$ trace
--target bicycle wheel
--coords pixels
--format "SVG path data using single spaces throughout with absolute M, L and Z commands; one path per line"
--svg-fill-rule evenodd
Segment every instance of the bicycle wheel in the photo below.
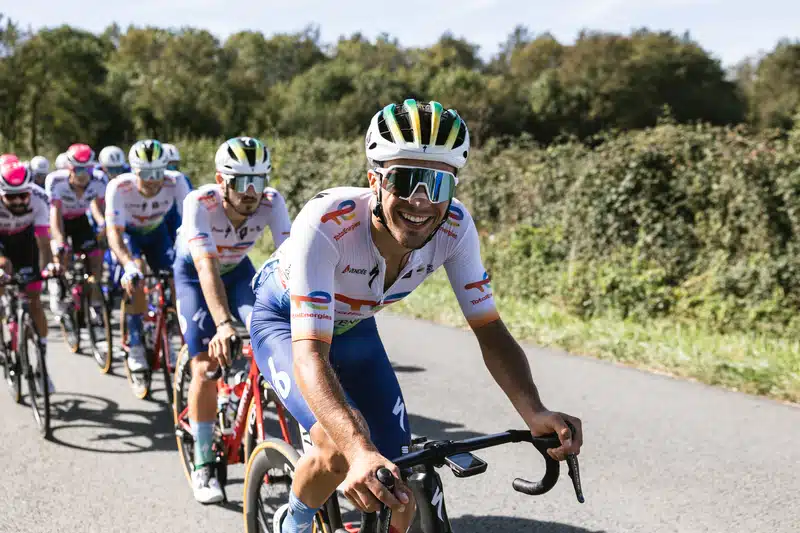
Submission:
M 5 357 L 4 372 L 4 377 L 9 388 L 9 392 L 16 403 L 20 404 L 22 399 L 21 388 L 21 379 L 22 375 L 20 361 L 18 353 L 12 349 L 9 331 L 9 341 L 5 340 L 6 336 L 7 322 L 3 319 L 3 323 L 0 327 L 0 340 L 2 340 L 2 345 Z
M 270 438 L 258 444 L 248 459 L 244 479 L 243 515 L 246 533 L 281 533 L 273 532 L 272 521 L 275 512 L 282 505 L 288 502 L 295 467 L 300 457 L 298 453 L 291 445 L 280 439 Z M 331 533 L 330 528 L 323 518 L 322 514 L 318 513 L 314 520 L 313 531 L 319 533 Z
M 191 380 L 191 370 L 188 346 L 184 346 L 178 356 L 174 376 L 173 405 L 173 413 L 175 424 L 175 431 L 177 446 L 186 478 L 191 487 L 191 477 L 194 467 L 194 438 L 191 431 L 188 413 L 188 393 Z
M 174 399 L 172 386 L 173 382 L 172 373 L 174 373 L 177 365 L 177 354 L 179 354 L 183 346 L 183 338 L 181 333 L 177 314 L 175 310 L 169 307 L 165 311 L 165 329 L 160 340 L 162 344 L 161 349 L 161 363 L 163 375 L 169 403 L 173 404 Z M 174 361 L 172 354 L 176 354 Z
M 70 302 L 59 321 L 60 328 L 65 341 L 71 352 L 77 354 L 80 350 L 80 327 L 79 314 L 75 308 L 74 302 Z
M 45 356 L 40 349 L 39 338 L 30 319 L 26 318 L 20 331 L 19 344 L 21 351 L 21 359 L 26 369 L 25 373 L 27 378 L 28 394 L 40 434 L 47 438 L 50 433 L 50 410 L 49 383 Z
M 278 438 L 288 443 L 299 452 L 303 449 L 300 427 L 297 421 L 278 401 L 274 391 L 263 377 L 259 376 L 259 382 L 256 386 L 260 387 L 262 402 L 262 425 L 265 434 L 259 435 L 256 404 L 254 395 L 249 407 L 247 417 L 247 424 L 243 441 L 245 462 L 260 442 L 269 437 Z M 272 430 L 272 434 L 267 434 L 268 428 Z M 288 434 L 288 441 L 284 432 L 284 428 Z
M 111 317 L 110 310 L 104 299 L 99 307 L 100 316 L 96 316 L 96 308 L 92 306 L 89 295 L 89 290 L 83 295 L 83 306 L 87 311 L 87 328 L 90 340 L 90 347 L 92 354 L 102 373 L 106 374 L 110 371 L 112 364 L 112 344 Z

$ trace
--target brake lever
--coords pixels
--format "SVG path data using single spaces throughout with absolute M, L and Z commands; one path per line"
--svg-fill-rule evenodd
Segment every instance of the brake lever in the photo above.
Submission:
M 213 371 L 207 371 L 205 374 L 207 379 L 214 381 L 224 376 L 224 380 L 227 381 L 229 369 L 231 368 L 227 365 L 223 364 L 218 364 L 216 369 Z M 240 338 L 236 335 L 232 335 L 227 340 L 230 354 L 232 360 L 235 354 L 237 354 L 240 349 L 242 342 Z
M 541 437 L 529 437 L 525 439 L 533 444 L 543 457 L 546 465 L 545 473 L 541 480 L 533 482 L 517 477 L 511 484 L 516 491 L 529 495 L 540 495 L 546 493 L 554 487 L 559 477 L 560 469 L 560 463 L 547 454 L 548 449 L 560 447 L 560 441 L 555 433 Z M 566 458 L 569 473 L 577 499 L 581 504 L 585 502 L 580 479 L 578 457 L 573 454 L 568 454 Z M 575 428 L 569 421 L 565 421 L 574 435 Z

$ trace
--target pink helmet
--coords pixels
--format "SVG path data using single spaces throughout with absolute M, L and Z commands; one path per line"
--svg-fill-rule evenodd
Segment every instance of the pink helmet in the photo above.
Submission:
M 10 194 L 26 192 L 30 191 L 30 186 L 32 182 L 32 174 L 28 167 L 18 162 L 10 162 L 0 167 L 0 194 Z
M 80 167 L 87 167 L 95 165 L 95 153 L 88 144 L 72 144 L 66 152 L 68 165 L 73 168 Z
M 8 163 L 16 162 L 20 162 L 18 158 L 15 154 L 11 153 L 8 153 L 0 155 L 0 166 L 2 166 Z

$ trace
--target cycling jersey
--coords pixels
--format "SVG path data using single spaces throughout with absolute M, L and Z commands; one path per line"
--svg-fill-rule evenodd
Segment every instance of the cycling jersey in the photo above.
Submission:
M 138 190 L 137 176 L 131 173 L 121 175 L 109 183 L 106 193 L 106 225 L 122 227 L 129 233 L 147 234 L 157 229 L 164 221 L 165 216 L 173 206 L 177 204 L 179 215 L 182 211 L 182 204 L 187 192 L 185 182 L 170 174 L 165 174 L 162 188 L 154 197 L 145 197 Z
M 267 188 L 257 209 L 239 228 L 235 228 L 225 213 L 221 186 L 216 184 L 203 186 L 187 195 L 183 205 L 183 221 L 179 231 L 176 247 L 176 256 L 194 269 L 194 260 L 204 257 L 213 257 L 219 260 L 221 275 L 232 271 L 254 246 L 265 229 L 269 228 L 276 246 L 280 246 L 289 235 L 291 228 L 291 223 L 285 201 L 279 192 L 272 188 Z
M 83 192 L 82 196 L 78 197 L 76 190 L 71 186 L 68 179 L 55 179 L 46 183 L 50 187 L 46 191 L 50 199 L 51 206 L 56 206 L 60 207 L 62 216 L 65 220 L 69 220 L 84 216 L 86 215 L 92 201 L 96 198 L 102 202 L 105 195 L 106 185 L 98 179 L 91 178 Z
M 32 226 L 34 227 L 34 234 L 37 236 L 49 236 L 49 208 L 47 195 L 43 189 L 35 184 L 31 184 L 31 194 L 28 212 L 22 215 L 15 215 L 10 212 L 2 201 L 0 201 L 0 235 L 10 235 L 19 233 Z M 37 246 L 33 242 L 31 246 Z
M 343 333 L 365 318 L 371 317 L 384 307 L 407 296 L 440 266 L 444 266 L 463 313 L 472 327 L 478 327 L 498 319 L 489 277 L 482 265 L 477 231 L 470 215 L 462 203 L 453 198 L 446 222 L 423 248 L 413 251 L 393 284 L 384 291 L 386 264 L 372 240 L 370 229 L 374 195 L 369 188 L 340 187 L 323 191 L 306 204 L 294 221 L 290 237 L 265 264 L 254 278 L 253 289 L 257 291 L 262 273 L 276 265 L 281 282 L 290 293 L 291 307 L 291 330 L 293 340 L 314 339 L 330 343 L 333 335 Z
M 48 174 L 45 179 L 44 189 L 49 196 L 53 186 L 57 182 L 68 180 L 70 176 L 70 171 L 65 169 L 58 169 Z

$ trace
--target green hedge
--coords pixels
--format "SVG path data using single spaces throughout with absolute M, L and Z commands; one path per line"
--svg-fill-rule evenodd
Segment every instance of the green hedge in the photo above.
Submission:
M 800 296 L 800 132 L 770 139 L 769 133 L 754 135 L 742 129 L 664 124 L 654 128 L 623 134 L 608 134 L 593 140 L 593 146 L 570 141 L 542 148 L 526 138 L 493 140 L 474 152 L 463 174 L 458 195 L 476 218 L 483 240 L 483 255 L 498 292 L 511 292 L 525 300 L 547 300 L 582 317 L 614 317 L 645 320 L 657 317 L 670 317 L 719 330 L 759 330 L 790 337 L 800 332 L 800 322 L 795 318 Z M 361 138 L 348 143 L 316 139 L 266 139 L 274 154 L 274 183 L 287 198 L 292 216 L 318 191 L 334 185 L 366 185 L 365 162 Z M 184 155 L 186 170 L 196 184 L 213 179 L 213 155 L 218 141 L 177 142 Z M 271 248 L 269 241 L 262 243 L 263 251 Z

